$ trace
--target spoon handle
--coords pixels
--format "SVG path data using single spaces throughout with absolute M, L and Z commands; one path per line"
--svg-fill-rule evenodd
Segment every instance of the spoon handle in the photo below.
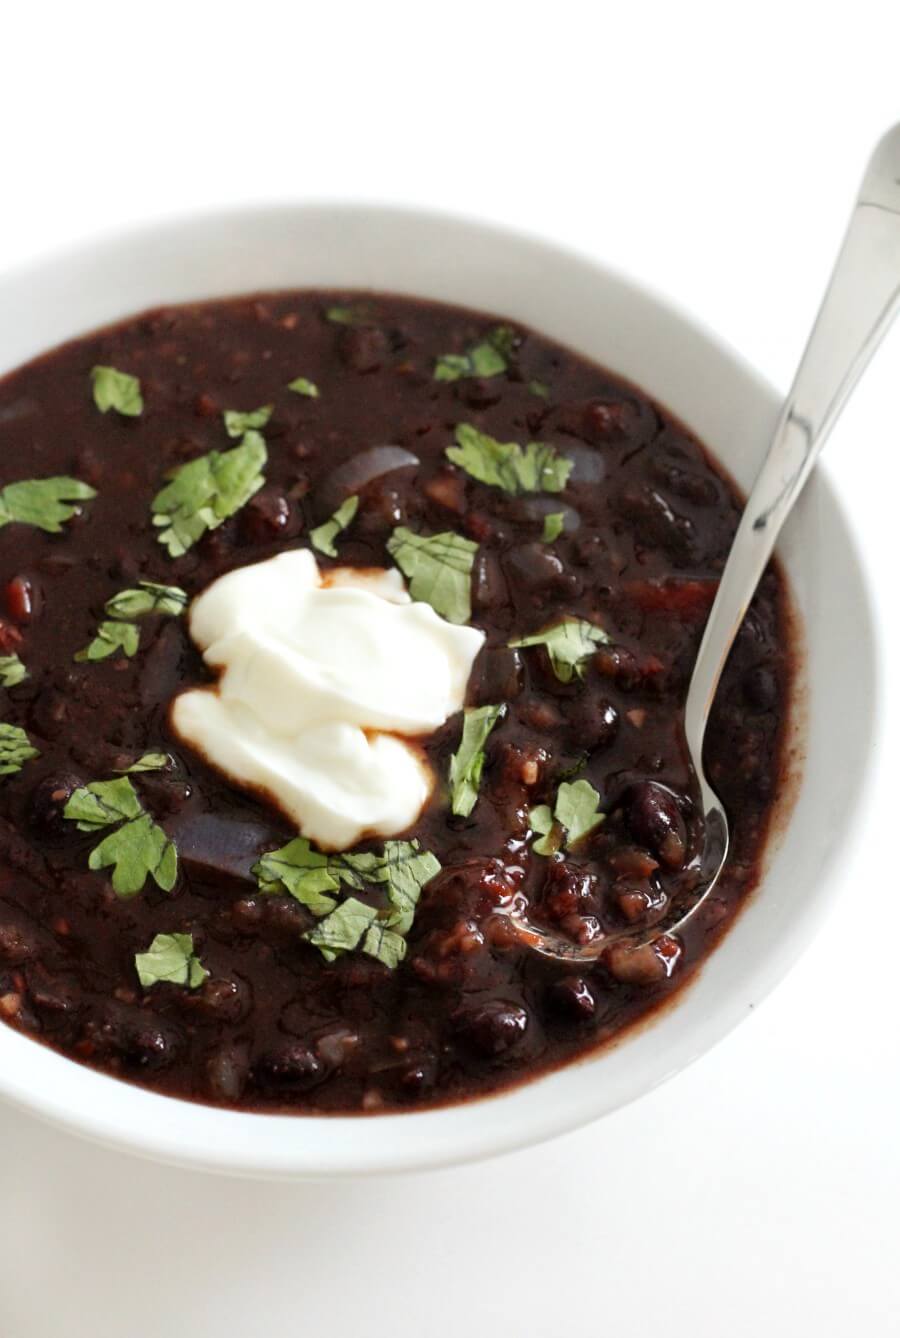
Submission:
M 685 731 L 690 754 L 699 759 L 708 715 L 729 652 L 781 530 L 847 398 L 889 328 L 900 306 L 900 128 L 898 124 L 883 136 L 870 160 L 831 279 L 767 454 L 749 496 L 707 622 L 689 688 L 685 711 Z

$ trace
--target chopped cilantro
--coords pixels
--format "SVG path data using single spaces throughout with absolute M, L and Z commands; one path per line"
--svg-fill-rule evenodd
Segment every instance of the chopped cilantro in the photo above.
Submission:
M 476 804 L 485 757 L 485 747 L 488 736 L 506 712 L 506 705 L 500 704 L 465 709 L 462 734 L 459 746 L 450 761 L 451 810 L 455 815 L 468 816 Z
M 546 648 L 555 675 L 561 682 L 568 683 L 576 677 L 583 677 L 585 663 L 593 652 L 596 644 L 609 644 L 610 638 L 603 629 L 584 619 L 569 617 L 539 633 L 507 643 L 512 648 L 519 648 L 542 645 Z
M 229 437 L 236 439 L 242 437 L 249 431 L 262 429 L 266 426 L 273 412 L 273 405 L 264 405 L 252 411 L 245 412 L 233 410 L 225 410 L 223 416 L 225 427 Z
M 451 531 L 428 536 L 418 534 L 402 526 L 394 529 L 387 545 L 388 551 L 408 580 L 411 598 L 426 602 L 451 623 L 466 624 L 471 618 L 471 575 L 477 544 Z
M 152 501 L 153 523 L 163 529 L 158 538 L 172 557 L 182 556 L 207 531 L 215 528 L 241 508 L 264 484 L 263 469 L 267 460 L 266 444 L 258 432 L 248 431 L 239 445 L 225 452 L 213 451 L 180 467 Z
M 296 378 L 288 384 L 287 389 L 295 393 L 312 398 L 319 398 L 319 390 L 316 384 L 307 378 L 301 376 Z
M 25 680 L 28 676 L 27 668 L 22 662 L 17 654 L 13 654 L 0 656 L 0 685 L 7 688 L 15 686 Z
M 524 492 L 562 492 L 574 465 L 571 460 L 559 454 L 554 446 L 530 441 L 524 448 L 516 443 L 502 443 L 480 431 L 470 424 L 464 423 L 456 426 L 455 435 L 457 444 L 446 449 L 446 456 L 476 480 L 514 494 Z
M 543 543 L 553 543 L 562 533 L 564 528 L 565 512 L 553 512 L 547 514 L 544 518 L 542 537 Z
M 328 520 L 310 532 L 310 540 L 313 546 L 321 552 L 332 557 L 338 556 L 334 541 L 338 535 L 348 528 L 356 514 L 359 506 L 359 497 L 354 495 L 347 498 Z
M 121 415 L 129 417 L 139 417 L 144 409 L 140 383 L 137 377 L 108 366 L 95 366 L 91 373 L 94 403 L 103 414 L 111 408 Z
M 13 774 L 19 772 L 25 762 L 40 755 L 39 750 L 32 746 L 27 734 L 21 727 L 0 721 L 0 776 Z
M 90 832 L 121 823 L 90 852 L 88 867 L 93 870 L 113 866 L 112 886 L 121 898 L 133 896 L 142 889 L 148 875 L 165 891 L 173 889 L 177 876 L 177 853 L 174 845 L 159 826 L 144 812 L 132 783 L 125 775 L 113 781 L 91 783 L 76 790 L 68 800 L 63 812 L 65 818 L 75 821 L 79 830 Z
M 553 811 L 546 805 L 537 806 L 530 811 L 530 821 L 532 829 L 540 838 L 533 843 L 534 852 L 544 855 L 553 854 L 565 844 L 570 849 L 605 820 L 605 814 L 599 810 L 600 795 L 587 780 L 582 779 L 574 782 L 564 782 L 559 785 Z
M 486 337 L 468 349 L 465 354 L 446 354 L 437 358 L 433 378 L 438 381 L 451 382 L 467 377 L 488 378 L 505 372 L 515 343 L 515 334 L 509 326 L 498 326 L 488 333 Z
M 13 521 L 31 525 L 50 533 L 61 533 L 63 523 L 80 513 L 80 508 L 72 503 L 83 500 L 90 500 L 96 496 L 95 490 L 84 482 L 67 476 L 59 476 L 40 479 L 26 480 L 6 485 L 0 492 L 0 528 Z
M 141 986 L 146 989 L 159 982 L 168 982 L 193 988 L 199 987 L 210 974 L 195 953 L 192 934 L 183 933 L 160 934 L 155 935 L 147 951 L 134 955 L 135 966 Z

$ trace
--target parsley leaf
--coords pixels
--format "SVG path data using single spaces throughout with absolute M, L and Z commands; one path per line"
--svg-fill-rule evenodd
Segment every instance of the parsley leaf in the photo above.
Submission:
M 450 762 L 451 810 L 454 815 L 468 816 L 476 804 L 485 757 L 485 745 L 489 735 L 506 711 L 504 704 L 465 708 L 461 741 Z
M 272 414 L 274 406 L 270 404 L 262 406 L 255 410 L 246 412 L 231 410 L 224 410 L 223 417 L 226 430 L 230 438 L 240 438 L 250 431 L 260 429 L 266 426 Z
M 263 855 L 252 869 L 263 891 L 278 891 L 280 885 L 317 916 L 325 915 L 336 907 L 336 898 L 325 894 L 339 891 L 341 874 L 330 867 L 342 857 L 333 857 L 312 849 L 308 838 L 297 837 L 281 848 Z
M 129 658 L 136 654 L 139 644 L 139 629 L 132 623 L 111 620 L 100 622 L 97 634 L 88 646 L 75 654 L 74 659 L 79 662 L 102 660 L 120 651 Z
M 571 460 L 558 454 L 555 446 L 530 441 L 524 448 L 516 443 L 502 443 L 480 431 L 470 424 L 463 423 L 456 426 L 455 435 L 457 445 L 448 447 L 445 452 L 448 458 L 476 480 L 514 494 L 524 492 L 562 492 L 574 465 Z
M 337 557 L 337 552 L 334 541 L 351 523 L 357 512 L 359 505 L 359 497 L 354 495 L 347 498 L 328 520 L 310 532 L 310 540 L 313 546 L 321 552 L 332 557 Z
M 143 811 L 138 797 L 131 782 L 126 777 L 116 780 L 91 783 L 75 790 L 67 802 L 62 814 L 65 818 L 76 821 L 79 831 L 94 831 L 117 822 L 138 817 Z
M 265 441 L 256 431 L 246 433 L 240 445 L 224 452 L 213 451 L 180 467 L 152 501 L 153 523 L 163 529 L 158 538 L 172 557 L 182 556 L 207 530 L 214 529 L 243 506 L 264 484 L 263 468 L 268 460 Z
M 123 416 L 132 417 L 140 416 L 144 408 L 140 383 L 137 377 L 108 366 L 95 366 L 91 373 L 94 403 L 103 414 L 113 409 Z
M 171 891 L 177 877 L 177 853 L 174 845 L 159 826 L 144 812 L 132 783 L 125 775 L 115 780 L 91 783 L 74 791 L 63 810 L 64 817 L 75 821 L 79 830 L 90 832 L 115 824 L 122 823 L 92 850 L 87 864 L 93 871 L 113 865 L 112 885 L 117 895 L 124 898 L 132 896 L 142 889 L 149 874 L 164 891 Z
M 564 844 L 571 848 L 586 836 L 605 820 L 605 814 L 599 811 L 600 795 L 587 780 L 582 779 L 574 782 L 564 782 L 559 785 L 553 811 L 546 805 L 537 806 L 531 810 L 529 819 L 533 831 L 540 835 L 533 845 L 535 852 L 544 855 L 555 853 Z
M 95 490 L 84 482 L 67 476 L 58 476 L 40 479 L 26 480 L 6 485 L 0 492 L 0 528 L 13 521 L 31 525 L 50 533 L 61 533 L 63 523 L 80 513 L 80 508 L 70 503 L 91 499 L 96 496 Z
M 450 531 L 428 536 L 418 534 L 402 526 L 394 529 L 387 543 L 388 551 L 409 582 L 409 588 L 412 599 L 426 602 L 451 623 L 466 624 L 471 618 L 471 572 L 478 544 Z
M 469 348 L 465 354 L 446 354 L 437 358 L 433 378 L 438 381 L 451 382 L 467 377 L 488 378 L 505 372 L 514 346 L 515 334 L 509 326 L 498 326 L 487 334 L 485 338 Z
M 7 688 L 15 686 L 25 680 L 28 676 L 28 671 L 16 653 L 8 655 L 0 656 L 0 685 Z
M 39 750 L 32 746 L 27 734 L 21 727 L 0 721 L 0 776 L 18 773 L 25 762 L 40 755 Z
M 551 543 L 555 541 L 563 531 L 564 528 L 565 512 L 553 512 L 545 515 L 543 526 L 542 539 L 544 543 Z
M 113 865 L 112 884 L 115 892 L 122 898 L 131 897 L 142 889 L 148 875 L 165 891 L 171 891 L 177 877 L 177 857 L 175 846 L 149 815 L 145 814 L 126 823 L 111 833 L 92 850 L 88 862 L 89 868 L 95 871 Z
M 105 610 L 110 617 L 126 620 L 133 620 L 143 616 L 155 613 L 170 616 L 178 616 L 183 613 L 188 601 L 188 595 L 180 588 L 147 581 L 140 581 L 137 588 L 128 588 L 111 597 L 106 603 Z
M 312 398 L 319 398 L 319 390 L 316 384 L 307 378 L 301 376 L 296 378 L 288 384 L 287 389 L 295 393 Z
M 539 645 L 545 646 L 554 672 L 559 681 L 569 683 L 576 677 L 583 677 L 585 663 L 594 651 L 595 644 L 609 644 L 610 638 L 603 629 L 586 620 L 569 617 L 539 633 L 507 643 L 511 649 Z
M 377 910 L 350 896 L 303 935 L 304 939 L 320 950 L 326 961 L 332 962 L 340 955 L 357 947 L 368 929 L 377 916 Z
M 195 954 L 192 934 L 182 933 L 161 934 L 155 936 L 146 952 L 135 954 L 135 966 L 141 986 L 146 989 L 159 982 L 168 982 L 196 989 L 210 974 Z
M 148 752 L 144 754 L 127 768 L 122 769 L 122 774 L 133 774 L 166 769 L 170 761 L 168 754 Z

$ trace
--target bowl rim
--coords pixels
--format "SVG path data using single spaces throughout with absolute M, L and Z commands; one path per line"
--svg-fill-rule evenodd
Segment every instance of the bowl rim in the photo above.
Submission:
M 883 690 L 883 650 L 866 561 L 839 496 L 820 463 L 815 476 L 841 544 L 867 643 L 866 763 L 862 765 L 859 785 L 845 814 L 842 840 L 814 897 L 791 921 L 789 933 L 746 975 L 754 998 L 749 1007 L 725 1009 L 713 1028 L 675 1061 L 610 1105 L 599 1082 L 593 1100 L 545 1102 L 542 1119 L 493 1121 L 490 1130 L 475 1131 L 454 1142 L 426 1131 L 457 1111 L 509 1105 L 525 1091 L 553 1082 L 562 1073 L 598 1062 L 617 1045 L 589 1053 L 563 1068 L 460 1105 L 377 1116 L 298 1116 L 222 1110 L 135 1087 L 131 1089 L 157 1109 L 138 1132 L 107 1116 L 102 1099 L 104 1084 L 123 1085 L 118 1079 L 77 1064 L 42 1045 L 38 1048 L 86 1079 L 97 1101 L 81 1101 L 74 1112 L 66 1099 L 66 1082 L 36 1085 L 5 1065 L 0 1066 L 0 1098 L 52 1125 L 96 1143 L 173 1165 L 258 1178 L 318 1178 L 406 1172 L 471 1162 L 534 1145 L 573 1130 L 631 1103 L 698 1059 L 728 1034 L 756 1003 L 772 991 L 805 950 L 835 904 L 844 872 L 860 840 L 860 821 L 876 773 L 872 755 L 879 745 L 875 727 Z M 710 357 L 728 365 L 756 402 L 774 416 L 782 400 L 774 388 L 737 350 L 682 305 L 594 255 L 523 229 L 454 212 L 372 201 L 299 199 L 241 205 L 219 205 L 110 229 L 0 269 L 0 289 L 56 267 L 68 269 L 112 246 L 121 249 L 146 247 L 164 235 L 178 239 L 190 230 L 297 217 L 378 216 L 382 222 L 456 227 L 533 247 L 551 264 L 574 263 L 592 271 L 631 300 L 654 309 L 692 334 Z M 343 1127 L 358 1135 L 373 1126 L 402 1125 L 403 1136 L 395 1140 L 399 1151 L 372 1150 L 372 1144 L 391 1140 L 350 1138 L 358 1146 L 329 1161 L 318 1150 L 312 1160 L 301 1137 L 288 1152 L 246 1135 L 249 1121 L 261 1131 L 266 1122 L 286 1122 L 302 1133 L 304 1126 Z M 189 1139 L 165 1115 L 172 1103 L 200 1113 L 197 1138 Z M 669 1015 L 696 985 L 696 975 L 661 1013 Z M 654 1027 L 654 1016 L 625 1035 L 624 1042 Z M 218 1124 L 217 1137 L 200 1134 L 203 1123 Z M 237 286 L 222 297 L 261 291 Z M 34 1039 L 12 1032 L 33 1050 Z

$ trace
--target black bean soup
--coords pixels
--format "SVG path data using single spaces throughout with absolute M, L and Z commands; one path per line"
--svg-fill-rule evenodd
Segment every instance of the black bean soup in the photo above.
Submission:
M 502 908 L 517 905 L 578 944 L 629 926 L 640 939 L 689 891 L 700 837 L 681 732 L 683 700 L 693 658 L 740 509 L 734 490 L 687 431 L 636 389 L 531 331 L 450 306 L 377 295 L 290 292 L 158 310 L 66 345 L 0 381 L 0 1011 L 5 1022 L 82 1062 L 174 1095 L 259 1110 L 321 1113 L 410 1109 L 484 1093 L 584 1054 L 670 998 L 719 938 L 754 884 L 780 776 L 791 664 L 785 591 L 778 569 L 768 571 L 725 673 L 708 739 L 708 769 L 733 822 L 733 853 L 721 885 L 683 936 L 609 947 L 592 967 L 553 962 L 522 946 Z M 425 579 L 417 595 L 487 634 L 469 683 L 464 758 L 462 711 L 423 744 L 438 784 L 418 823 L 396 837 L 322 855 L 266 801 L 231 784 L 174 736 L 167 722 L 173 696 L 212 679 L 188 634 L 185 604 L 222 573 L 292 548 L 312 546 L 321 566 L 401 567 L 410 542 L 439 535 L 428 572 L 452 558 L 450 613 Z M 347 899 L 388 933 L 378 941 L 347 928 Z M 310 871 L 331 889 L 327 909 L 310 893 Z

